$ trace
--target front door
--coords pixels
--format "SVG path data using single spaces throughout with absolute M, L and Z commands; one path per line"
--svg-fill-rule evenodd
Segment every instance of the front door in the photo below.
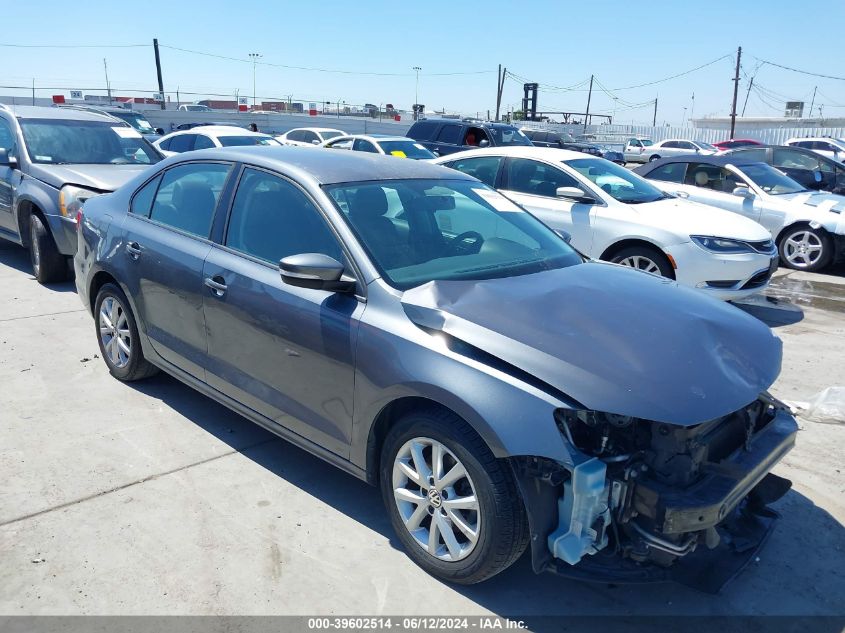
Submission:
M 311 199 L 292 182 L 268 172 L 247 168 L 241 177 L 232 206 L 223 245 L 214 245 L 205 262 L 203 277 L 205 284 L 203 302 L 208 339 L 207 383 L 264 416 L 339 455 L 348 456 L 352 423 L 355 349 L 359 320 L 365 305 L 353 296 L 291 286 L 281 280 L 278 263 L 281 258 L 302 253 L 322 253 L 344 262 L 344 253 L 337 239 Z
M 574 178 L 560 169 L 539 161 L 521 158 L 508 158 L 505 164 L 501 186 L 502 193 L 527 209 L 552 229 L 563 229 L 571 235 L 571 243 L 578 251 L 590 255 L 593 242 L 593 217 L 594 205 L 582 203 L 555 196 L 558 187 L 574 187 L 584 190 L 584 185 Z
M 691 200 L 724 209 L 744 216 L 755 221 L 760 220 L 761 206 L 755 197 L 742 197 L 732 193 L 738 187 L 748 187 L 748 183 L 732 171 L 715 165 L 699 163 L 690 163 L 687 168 L 684 183 L 678 186 L 677 190 L 686 193 Z
M 13 214 L 13 202 L 15 189 L 20 180 L 20 173 L 18 169 L 5 165 L 0 165 L 0 230 L 12 233 L 16 235 L 18 231 Z M 0 119 L 0 148 L 7 150 L 7 155 L 16 157 L 17 152 L 14 133 L 6 119 Z
M 152 346 L 162 358 L 198 378 L 203 379 L 206 354 L 206 335 L 202 305 L 203 291 L 203 263 L 211 248 L 209 237 L 213 216 L 232 165 L 221 163 L 188 163 L 171 168 L 139 190 L 133 198 L 131 209 L 124 224 L 125 234 L 121 257 L 125 259 L 123 276 Z

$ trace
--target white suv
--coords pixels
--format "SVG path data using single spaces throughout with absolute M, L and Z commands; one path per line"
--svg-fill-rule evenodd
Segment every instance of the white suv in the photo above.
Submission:
M 784 145 L 799 147 L 811 150 L 819 154 L 841 162 L 845 159 L 845 139 L 839 139 L 827 137 L 812 137 L 808 138 L 793 138 L 786 141 Z

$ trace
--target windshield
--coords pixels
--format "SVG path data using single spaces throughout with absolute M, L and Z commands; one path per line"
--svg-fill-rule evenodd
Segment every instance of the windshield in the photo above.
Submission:
M 592 182 L 603 191 L 620 202 L 628 204 L 635 204 L 653 202 L 668 197 L 662 191 L 644 179 L 625 168 L 607 160 L 595 158 L 586 158 L 564 161 L 562 163 L 574 169 L 585 178 Z
M 155 130 L 148 121 L 139 114 L 134 112 L 111 112 L 110 114 L 119 118 L 126 122 L 142 134 L 156 134 Z
M 539 221 L 493 189 L 474 181 L 433 179 L 429 180 L 395 180 L 326 186 L 327 191 L 387 282 L 399 289 L 404 290 L 435 280 L 476 280 L 517 276 L 579 264 L 584 260 L 567 243 Z
M 755 163 L 738 167 L 747 178 L 766 193 L 773 195 L 781 195 L 802 192 L 807 190 L 797 182 L 780 171 L 764 163 Z
M 529 146 L 533 145 L 529 138 L 523 133 L 516 128 L 508 127 L 491 127 L 486 130 L 494 137 L 494 146 L 522 145 Z
M 402 140 L 400 141 L 380 141 L 379 144 L 386 154 L 401 157 L 405 157 L 415 159 L 432 159 L 436 156 L 422 145 L 410 140 Z
M 322 131 L 318 133 L 322 138 L 325 141 L 342 135 L 342 133 L 337 131 Z
M 695 143 L 699 148 L 715 152 L 719 151 L 720 150 L 716 147 L 708 143 L 697 141 Z
M 223 147 L 239 146 L 266 145 L 280 145 L 280 143 L 270 136 L 264 136 L 249 135 L 245 136 L 221 136 L 217 138 Z
M 153 164 L 162 159 L 154 148 L 134 129 L 126 125 L 105 121 L 59 120 L 46 119 L 22 119 L 20 123 L 25 143 L 31 160 L 36 163 L 49 164 Z

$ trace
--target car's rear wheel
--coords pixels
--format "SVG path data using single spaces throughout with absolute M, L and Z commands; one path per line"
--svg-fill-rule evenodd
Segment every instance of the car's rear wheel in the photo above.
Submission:
M 649 162 L 653 162 L 660 159 L 660 156 L 658 155 L 653 155 L 649 158 Z
M 149 377 L 158 371 L 156 367 L 149 363 L 144 357 L 139 338 L 137 325 L 125 295 L 120 288 L 113 284 L 106 284 L 100 289 L 95 302 L 95 323 L 97 330 L 97 338 L 101 354 L 112 376 L 122 381 L 129 382 Z
M 816 229 L 806 225 L 800 225 L 786 229 L 779 242 L 779 252 L 781 260 L 787 267 L 800 270 L 811 271 L 817 271 L 827 266 L 833 257 L 833 246 L 830 236 L 822 230 Z
M 381 456 L 380 480 L 382 495 L 393 526 L 408 555 L 427 572 L 443 580 L 463 584 L 480 582 L 504 570 L 520 556 L 528 543 L 528 526 L 523 504 L 511 471 L 507 465 L 496 459 L 483 441 L 466 422 L 451 412 L 433 409 L 415 412 L 406 416 L 393 427 L 385 440 Z
M 667 257 L 657 249 L 644 246 L 631 246 L 623 249 L 616 253 L 609 261 L 631 267 L 636 269 L 674 279 L 674 271 Z
M 68 267 L 66 258 L 60 253 L 53 237 L 40 216 L 34 213 L 30 217 L 30 239 L 29 252 L 34 276 L 39 283 L 44 284 L 66 281 L 68 277 Z

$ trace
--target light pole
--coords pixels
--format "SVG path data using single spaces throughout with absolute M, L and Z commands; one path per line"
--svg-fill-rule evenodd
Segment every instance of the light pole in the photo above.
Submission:
M 258 59 L 262 57 L 262 55 L 258 53 L 249 53 L 249 57 L 252 59 L 253 65 L 253 110 L 255 110 L 256 100 L 256 67 Z
M 418 114 L 418 108 L 419 102 L 418 95 L 419 73 L 422 69 L 422 68 L 418 66 L 414 66 L 412 69 L 416 72 L 415 89 L 415 103 L 413 108 L 414 114 L 414 120 L 417 120 Z

